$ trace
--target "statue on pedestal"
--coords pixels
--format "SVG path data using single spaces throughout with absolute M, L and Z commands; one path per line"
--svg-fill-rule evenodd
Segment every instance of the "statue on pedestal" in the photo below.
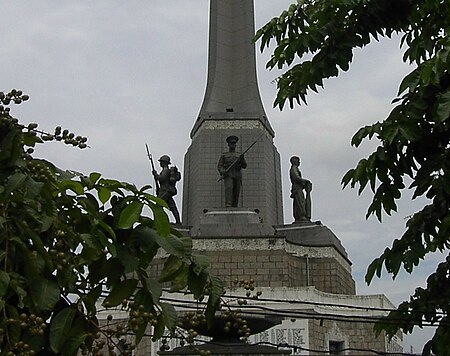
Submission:
M 229 151 L 222 154 L 219 160 L 217 168 L 221 176 L 220 180 L 224 180 L 225 196 L 225 207 L 237 207 L 242 183 L 242 174 L 241 170 L 246 168 L 247 164 L 243 154 L 236 152 L 236 144 L 239 139 L 235 136 L 229 136 L 226 140 L 228 144 Z
M 181 225 L 180 216 L 175 202 L 173 198 L 177 193 L 176 184 L 181 178 L 181 174 L 176 167 L 169 167 L 170 161 L 170 156 L 164 155 L 159 158 L 160 165 L 162 169 L 159 175 L 156 170 L 152 171 L 154 178 L 157 183 L 157 196 L 162 199 L 166 202 L 175 219 L 177 225 Z
M 291 166 L 290 171 L 291 189 L 291 193 L 290 197 L 293 198 L 293 207 L 294 223 L 299 223 L 311 220 L 311 199 L 310 194 L 312 190 L 312 183 L 308 180 L 303 178 L 299 169 L 300 163 L 300 158 L 296 156 L 292 156 L 290 160 Z

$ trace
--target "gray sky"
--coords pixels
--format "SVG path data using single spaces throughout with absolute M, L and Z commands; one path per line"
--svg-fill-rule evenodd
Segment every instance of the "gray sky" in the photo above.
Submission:
M 36 153 L 64 168 L 84 172 L 98 171 L 107 177 L 128 181 L 140 186 L 152 182 L 144 144 L 148 143 L 154 156 L 169 154 L 173 161 L 182 171 L 183 157 L 190 143 L 189 134 L 203 99 L 207 74 L 208 0 L 134 1 L 102 0 L 92 1 L 77 1 L 23 0 L 4 3 L 0 36 L 1 90 L 20 89 L 31 96 L 31 100 L 12 112 L 24 122 L 38 122 L 41 129 L 52 131 L 57 124 L 89 139 L 90 150 L 78 150 L 56 143 L 50 143 Z M 302 157 L 302 174 L 313 182 L 313 219 L 321 221 L 339 237 L 353 262 L 353 271 L 359 294 L 385 293 L 394 303 L 402 302 L 417 286 L 422 285 L 438 259 L 434 257 L 425 260 L 412 276 L 402 272 L 394 283 L 389 276 L 376 281 L 368 288 L 364 282 L 365 268 L 404 230 L 405 218 L 420 207 L 420 202 L 411 202 L 408 196 L 400 202 L 399 213 L 380 224 L 373 218 L 365 221 L 365 213 L 370 202 L 370 193 L 359 198 L 355 190 L 341 188 L 340 182 L 343 175 L 376 146 L 374 142 L 357 149 L 350 147 L 351 136 L 362 126 L 384 119 L 392 107 L 390 103 L 396 93 L 402 77 L 412 69 L 401 62 L 402 53 L 397 39 L 374 44 L 355 52 L 355 59 L 350 71 L 325 82 L 325 89 L 308 97 L 309 105 L 281 111 L 271 108 L 277 89 L 273 81 L 277 73 L 264 70 L 270 52 L 257 56 L 260 91 L 270 122 L 276 133 L 275 142 L 282 159 L 285 223 L 293 222 L 288 180 L 289 158 L 294 154 Z M 257 29 L 288 6 L 292 0 L 255 0 Z M 411 344 L 418 351 L 430 329 L 405 339 L 405 352 Z M 182 196 L 177 197 L 180 210 Z

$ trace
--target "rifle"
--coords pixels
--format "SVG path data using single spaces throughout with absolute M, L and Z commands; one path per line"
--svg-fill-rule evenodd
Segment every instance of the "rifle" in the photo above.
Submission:
M 155 170 L 154 162 L 152 156 L 150 152 L 147 144 L 145 144 L 147 153 L 147 157 L 149 158 L 151 164 L 152 172 L 152 174 Z M 155 177 L 156 194 L 158 195 L 159 193 L 160 188 L 158 180 Z
M 240 157 L 245 155 L 259 140 L 264 134 L 264 131 L 263 133 L 241 154 L 239 158 L 238 158 L 234 161 L 232 163 L 225 171 L 218 180 L 219 183 L 223 178 L 223 177 L 226 173 L 230 171 L 230 170 L 240 159 Z

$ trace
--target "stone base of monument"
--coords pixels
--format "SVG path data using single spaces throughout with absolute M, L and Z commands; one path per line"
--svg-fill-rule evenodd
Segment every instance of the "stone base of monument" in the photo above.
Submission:
M 201 351 L 209 351 L 211 355 L 219 356 L 220 355 L 255 355 L 253 356 L 262 355 L 266 356 L 277 355 L 290 355 L 293 351 L 279 349 L 275 347 L 264 345 L 253 345 L 242 342 L 229 343 L 207 342 L 207 343 L 193 347 L 186 346 L 177 348 L 171 351 L 158 352 L 159 355 L 169 355 L 173 356 L 178 355 L 187 355 L 198 356 Z
M 260 344 L 250 344 L 240 339 L 238 328 L 232 328 L 226 332 L 224 330 L 227 320 L 233 322 L 234 319 L 224 318 L 223 315 L 216 314 L 212 325 L 209 329 L 204 323 L 193 327 L 189 322 L 182 326 L 185 329 L 194 328 L 200 335 L 212 337 L 212 340 L 200 345 L 179 347 L 169 351 L 157 352 L 161 355 L 198 355 L 206 351 L 213 355 L 262 355 L 266 356 L 273 355 L 287 355 L 291 354 L 291 350 L 282 350 L 268 345 Z M 244 314 L 240 316 L 245 320 L 251 335 L 265 331 L 282 322 L 282 318 L 277 316 L 265 317 Z
M 332 247 L 338 251 L 342 256 L 348 259 L 347 253 L 341 242 L 333 232 L 327 227 L 318 222 L 310 223 L 308 224 L 301 224 L 281 225 L 275 227 L 277 236 L 284 236 L 287 242 L 291 244 L 303 246 L 316 247 L 314 248 Z
M 274 235 L 275 229 L 271 226 L 264 224 L 259 215 L 258 211 L 240 208 L 224 208 L 220 209 L 214 209 L 206 210 L 200 218 L 200 222 L 197 226 L 193 226 L 190 230 L 190 236 L 195 237 L 222 237 L 237 236 L 244 237 L 249 236 L 253 237 Z

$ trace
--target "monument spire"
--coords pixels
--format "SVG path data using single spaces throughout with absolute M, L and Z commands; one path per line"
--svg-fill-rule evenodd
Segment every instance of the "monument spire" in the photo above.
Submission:
M 183 194 L 183 225 L 194 228 L 199 225 L 206 212 L 226 207 L 224 184 L 219 182 L 218 161 L 222 154 L 230 149 L 227 145 L 227 138 L 232 136 L 237 138 L 236 152 L 244 152 L 248 147 L 253 146 L 244 156 L 249 165 L 242 174 L 242 185 L 239 190 L 238 207 L 233 205 L 233 209 L 257 212 L 261 221 L 270 226 L 281 224 L 283 220 L 280 162 L 280 157 L 273 143 L 274 133 L 266 116 L 259 92 L 256 73 L 255 47 L 253 41 L 255 30 L 253 0 L 210 0 L 209 52 L 208 73 L 206 90 L 202 106 L 191 133 L 192 142 L 185 156 L 184 165 Z
M 259 92 L 256 71 L 255 47 L 252 40 L 255 33 L 254 14 L 254 5 L 253 0 L 211 0 L 210 5 L 209 45 L 208 68 L 208 78 L 204 100 L 197 120 L 191 133 L 192 138 L 205 120 L 249 119 L 259 119 L 273 137 L 274 133 L 266 116 Z

